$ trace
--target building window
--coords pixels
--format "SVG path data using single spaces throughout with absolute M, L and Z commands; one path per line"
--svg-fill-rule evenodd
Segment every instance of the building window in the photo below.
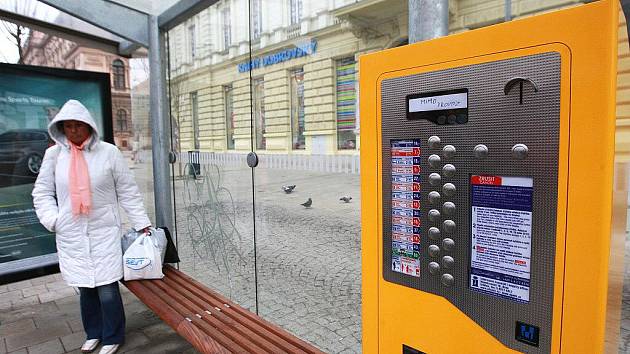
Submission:
M 337 135 L 338 149 L 356 149 L 356 67 L 356 62 L 353 56 L 336 61 L 336 96 L 337 126 Z
M 301 68 L 291 72 L 290 78 L 291 100 L 291 119 L 292 141 L 292 145 L 293 149 L 305 149 L 305 140 L 304 133 L 305 129 L 304 98 L 304 70 Z
M 193 92 L 190 94 L 191 114 L 192 126 L 193 150 L 199 150 L 200 146 L 199 139 L 199 126 L 198 105 L 198 101 L 197 92 Z
M 266 148 L 265 131 L 265 120 L 264 97 L 264 83 L 263 79 L 256 79 L 252 81 L 253 89 L 253 102 L 254 116 L 256 139 L 256 148 L 261 150 Z
M 233 89 L 231 85 L 223 87 L 224 93 L 224 102 L 226 122 L 227 148 L 227 149 L 231 150 L 235 148 L 234 132 L 235 124 L 235 118 L 233 108 Z
M 188 29 L 189 33 L 189 41 L 191 57 L 194 61 L 196 54 L 196 38 L 195 25 L 191 25 Z
M 302 15 L 302 0 L 289 0 L 290 4 L 290 24 L 293 25 L 297 24 L 300 22 Z
M 229 7 L 225 7 L 222 11 L 223 36 L 223 40 L 224 50 L 228 50 L 230 45 L 231 45 L 231 26 L 230 13 L 230 9 Z
M 127 112 L 123 109 L 119 109 L 116 116 L 117 130 L 121 132 L 125 132 L 128 131 Z
M 125 66 L 121 59 L 117 59 L 113 61 L 112 65 L 112 69 L 114 84 L 114 88 L 117 89 L 124 89 L 126 85 L 125 84 Z
M 252 18 L 251 27 L 251 40 L 259 40 L 261 35 L 262 29 L 262 15 L 261 0 L 252 0 L 251 5 Z

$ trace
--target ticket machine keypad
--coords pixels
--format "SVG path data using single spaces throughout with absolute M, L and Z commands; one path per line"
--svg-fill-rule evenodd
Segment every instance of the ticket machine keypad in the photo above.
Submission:
M 448 218 L 455 214 L 456 206 L 449 198 L 455 195 L 456 189 L 455 184 L 448 182 L 441 186 L 442 177 L 453 177 L 458 169 L 451 163 L 444 163 L 455 156 L 457 149 L 452 145 L 441 146 L 442 139 L 437 136 L 431 136 L 427 143 L 431 153 L 435 150 L 441 150 L 439 154 L 435 153 L 429 156 L 428 163 L 431 169 L 428 179 L 431 190 L 428 194 L 428 203 L 435 208 L 429 211 L 428 219 L 431 224 L 426 234 L 432 242 L 428 247 L 428 255 L 432 258 L 439 260 L 439 262 L 431 261 L 428 266 L 429 273 L 434 276 L 441 276 L 441 285 L 448 287 L 454 283 L 455 279 L 449 272 L 455 265 L 455 260 L 451 252 L 455 247 L 455 241 L 451 238 L 456 228 L 455 222 Z M 437 190 L 440 186 L 442 194 Z
M 443 297 L 510 348 L 533 353 L 547 353 L 550 346 L 553 299 L 555 239 L 553 232 L 556 222 L 560 116 L 560 54 L 553 52 L 387 79 L 381 83 L 382 144 L 383 278 L 387 281 Z M 504 328 L 513 328 L 517 320 L 540 327 L 540 346 L 534 348 L 516 340 Z M 505 93 L 504 85 L 515 77 L 525 77 L 537 83 L 538 91 L 524 84 L 521 101 L 518 89 Z M 454 120 L 449 121 L 450 112 L 430 111 L 432 105 L 455 105 Z M 505 314 L 498 319 L 496 313 Z

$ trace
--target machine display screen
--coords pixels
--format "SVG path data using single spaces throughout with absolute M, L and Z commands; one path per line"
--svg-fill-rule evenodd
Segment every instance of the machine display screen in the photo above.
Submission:
M 523 303 L 530 302 L 530 284 L 533 180 L 528 177 L 515 177 L 480 175 L 472 175 L 470 179 L 471 187 L 471 250 L 470 287 L 477 291 Z
M 406 98 L 407 114 L 407 119 L 425 119 L 439 125 L 443 125 L 464 124 L 468 122 L 468 89 L 457 89 L 452 90 L 424 93 L 408 95 Z

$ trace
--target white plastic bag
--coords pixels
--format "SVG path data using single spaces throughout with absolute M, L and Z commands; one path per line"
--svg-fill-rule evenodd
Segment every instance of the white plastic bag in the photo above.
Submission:
M 150 231 L 150 236 L 154 239 L 160 252 L 161 258 L 162 263 L 164 263 L 164 259 L 167 246 L 167 240 L 166 235 L 163 229 L 151 227 L 149 233 Z
M 122 250 L 123 254 L 124 254 L 131 244 L 139 237 L 144 233 L 141 231 L 137 231 L 132 228 L 130 228 L 128 232 L 124 234 L 123 235 L 121 241 Z
M 147 233 L 139 236 L 126 251 L 123 256 L 124 280 L 155 279 L 162 279 L 164 275 L 162 271 L 162 261 L 161 252 L 156 238 Z
M 164 258 L 167 246 L 167 240 L 166 235 L 163 229 L 150 227 L 149 232 L 152 237 L 153 237 L 160 251 L 162 263 L 164 262 Z M 135 231 L 134 229 L 130 229 L 127 233 L 123 234 L 121 241 L 122 250 L 123 254 L 124 254 L 134 241 L 138 239 L 138 238 L 145 233 L 142 231 Z

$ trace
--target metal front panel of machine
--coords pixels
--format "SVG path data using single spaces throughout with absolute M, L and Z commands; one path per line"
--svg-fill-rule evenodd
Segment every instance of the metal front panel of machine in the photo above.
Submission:
M 382 142 L 383 277 L 387 281 L 444 297 L 507 347 L 531 353 L 546 353 L 551 350 L 559 154 L 561 55 L 555 52 L 537 54 L 382 80 L 381 86 Z

